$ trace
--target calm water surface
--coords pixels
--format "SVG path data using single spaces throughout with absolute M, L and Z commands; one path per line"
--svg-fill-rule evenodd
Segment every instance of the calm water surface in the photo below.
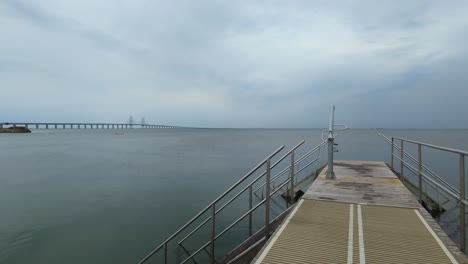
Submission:
M 116 135 L 117 130 L 37 130 L 30 134 L 0 134 L 0 263 L 135 263 L 196 213 L 270 153 L 283 144 L 290 148 L 304 138 L 308 149 L 321 141 L 321 131 L 309 129 L 201 129 L 122 130 L 124 135 Z M 340 132 L 337 139 L 339 151 L 335 159 L 390 161 L 390 148 L 377 135 L 377 130 L 349 130 Z M 467 150 L 468 146 L 468 130 L 382 130 L 387 136 L 397 136 Z M 451 183 L 457 185 L 457 158 L 427 151 L 426 160 Z

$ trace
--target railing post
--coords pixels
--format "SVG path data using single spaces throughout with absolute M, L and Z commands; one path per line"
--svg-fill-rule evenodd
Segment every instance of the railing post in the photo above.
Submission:
M 391 166 L 393 170 L 394 168 L 394 139 L 392 136 L 391 141 Z
M 460 154 L 460 241 L 460 248 L 463 253 L 465 253 L 465 206 L 463 202 L 465 198 L 465 169 L 464 154 Z
M 215 208 L 215 204 L 213 203 L 211 207 L 212 226 L 211 235 L 211 246 L 210 244 L 211 250 L 211 264 L 215 264 L 215 246 L 214 242 L 215 236 L 215 215 L 216 213 Z
M 419 199 L 421 203 L 422 201 L 422 159 L 421 144 L 418 144 L 418 172 L 419 190 Z
M 168 260 L 167 262 L 167 243 L 165 243 L 164 246 L 164 263 L 167 264 Z
M 266 235 L 265 235 L 267 239 L 269 238 L 270 226 L 269 228 L 270 216 L 270 170 L 270 159 L 268 159 L 266 163 L 266 192 L 265 190 L 266 196 L 265 200 L 266 198 L 265 207 L 266 205 L 265 212 L 265 225 Z
M 404 153 L 403 144 L 403 140 L 400 140 L 401 144 L 400 142 L 400 178 L 402 181 L 402 183 L 404 178 L 403 171 L 403 158 L 404 156 L 403 157 Z
M 253 196 L 252 193 L 253 195 L 252 185 L 250 185 L 249 188 L 249 212 L 252 209 L 253 205 L 253 199 L 252 201 Z M 249 237 L 252 236 L 253 232 L 252 231 L 252 212 L 250 212 L 249 215 Z
M 295 192 L 294 191 L 295 187 L 294 182 L 294 163 L 295 163 L 294 160 L 295 158 L 294 149 L 291 153 L 291 159 L 290 176 L 290 204 L 292 205 L 294 202 L 294 196 Z

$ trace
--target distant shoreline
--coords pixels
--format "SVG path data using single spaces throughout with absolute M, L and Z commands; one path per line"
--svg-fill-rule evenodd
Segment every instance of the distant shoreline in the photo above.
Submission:
M 16 126 L 18 127 L 1 128 L 0 129 L 0 133 L 32 133 L 30 132 L 32 131 L 25 127 L 20 127 Z

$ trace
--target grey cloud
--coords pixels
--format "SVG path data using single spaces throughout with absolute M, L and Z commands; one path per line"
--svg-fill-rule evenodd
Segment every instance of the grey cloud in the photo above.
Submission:
M 0 44 L 0 87 L 15 87 L 2 92 L 6 102 L 0 109 L 6 119 L 57 119 L 118 121 L 127 119 L 129 114 L 145 116 L 148 122 L 211 127 L 316 127 L 325 125 L 329 102 L 337 104 L 337 114 L 351 125 L 370 127 L 400 127 L 415 124 L 428 127 L 465 126 L 454 119 L 441 117 L 454 107 L 460 112 L 466 111 L 466 106 L 458 104 L 468 93 L 464 88 L 467 51 L 468 20 L 465 15 L 468 5 L 463 2 L 419 1 L 339 1 L 241 1 L 231 2 L 209 1 L 69 1 L 10 1 L 0 4 L 0 33 L 7 39 Z M 34 111 L 19 114 L 8 110 L 19 102 Z M 424 111 L 410 111 L 433 107 L 435 119 L 431 120 Z M 71 97 L 75 98 L 68 109 L 63 102 Z M 411 112 L 407 116 L 398 108 Z M 30 98 L 22 98 L 23 94 L 31 94 Z M 438 99 L 441 103 L 434 107 Z

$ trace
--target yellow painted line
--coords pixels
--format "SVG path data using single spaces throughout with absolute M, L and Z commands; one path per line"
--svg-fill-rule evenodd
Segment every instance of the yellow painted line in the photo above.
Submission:
M 353 260 L 353 239 L 354 215 L 354 204 L 350 204 L 349 226 L 348 241 L 348 259 L 347 263 L 350 264 L 352 264 Z
M 416 214 L 422 222 L 426 228 L 434 238 L 453 264 L 459 264 L 443 243 L 440 239 L 435 233 L 422 216 L 419 211 L 415 209 L 416 210 L 414 210 Z
M 305 199 L 300 199 L 300 201 L 298 202 L 293 210 L 282 225 L 280 229 L 275 234 L 262 253 L 255 263 L 256 264 L 261 263 L 266 256 L 269 252 L 271 248 L 284 230 L 290 221 L 302 204 L 304 200 Z

